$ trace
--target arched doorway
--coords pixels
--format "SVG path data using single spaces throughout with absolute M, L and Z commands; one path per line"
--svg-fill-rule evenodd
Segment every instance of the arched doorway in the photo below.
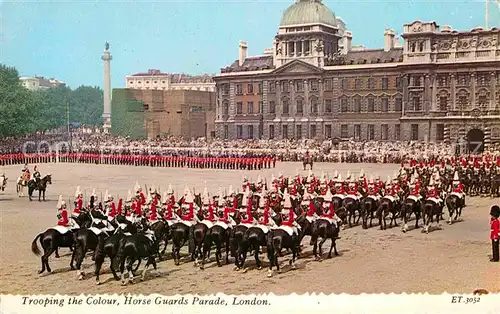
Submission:
M 484 150 L 484 133 L 482 130 L 478 129 L 471 129 L 467 134 L 468 153 L 475 154 L 482 153 Z

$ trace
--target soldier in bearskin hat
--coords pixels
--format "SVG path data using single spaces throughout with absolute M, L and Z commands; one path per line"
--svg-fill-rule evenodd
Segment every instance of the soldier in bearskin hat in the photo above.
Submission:
M 500 207 L 497 205 L 495 205 L 491 207 L 490 215 L 491 215 L 490 223 L 491 227 L 490 239 L 492 240 L 492 257 L 491 262 L 499 262 L 499 249 L 500 227 L 500 219 L 499 221 L 500 213 Z

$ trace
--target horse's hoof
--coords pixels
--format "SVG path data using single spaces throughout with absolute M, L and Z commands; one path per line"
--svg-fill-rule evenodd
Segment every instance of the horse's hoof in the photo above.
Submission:
M 204 270 L 204 266 L 202 264 L 199 268 L 200 270 Z
M 262 270 L 262 266 L 258 266 L 257 270 L 258 268 L 258 270 Z
M 72 270 L 75 270 L 75 267 L 74 266 L 70 266 L 71 271 Z
M 98 279 L 96 282 L 96 285 L 101 285 L 101 283 Z
M 39 270 L 38 273 L 38 274 L 42 274 L 44 271 L 43 270 Z
M 247 273 L 248 269 L 249 268 L 244 268 L 242 272 L 243 273 Z
M 127 284 L 124 280 L 122 283 L 122 286 L 126 286 Z
M 297 269 L 296 265 L 294 264 L 292 264 L 292 268 L 293 270 Z
M 84 275 L 82 274 L 80 274 L 78 278 L 78 280 L 83 280 L 84 279 Z
M 273 275 L 272 271 L 268 271 L 267 277 L 269 277 L 269 278 L 273 276 Z

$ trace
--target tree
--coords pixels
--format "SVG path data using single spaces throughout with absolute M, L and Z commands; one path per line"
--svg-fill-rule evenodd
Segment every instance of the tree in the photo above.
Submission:
M 38 131 L 44 131 L 67 125 L 67 112 L 69 108 L 69 122 L 77 122 L 93 126 L 102 125 L 103 101 L 103 92 L 99 87 L 81 86 L 74 90 L 64 86 L 34 91 L 27 90 L 20 82 L 18 73 L 15 68 L 0 64 L 0 136 L 20 136 Z

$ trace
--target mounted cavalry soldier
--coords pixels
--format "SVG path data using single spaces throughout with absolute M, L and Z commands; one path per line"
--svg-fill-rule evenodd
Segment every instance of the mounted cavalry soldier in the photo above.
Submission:
M 169 184 L 168 189 L 167 187 L 166 195 L 163 200 L 164 202 L 166 201 L 173 204 L 175 203 L 175 198 L 174 191 L 171 184 Z
M 436 185 L 432 176 L 429 183 L 426 193 L 428 199 L 433 201 L 440 206 L 443 206 L 443 201 L 440 197 L 439 194 L 439 190 L 437 186 L 437 183 Z
M 359 192 L 359 187 L 358 182 L 356 182 L 354 178 L 350 178 L 352 177 L 348 174 L 348 179 L 350 179 L 348 184 L 347 191 L 348 197 L 350 197 L 356 200 L 359 200 L 360 195 Z
M 325 196 L 323 205 L 324 209 L 324 214 L 318 219 L 323 219 L 328 221 L 329 223 L 333 223 L 337 228 L 341 220 L 336 214 L 332 200 L 333 196 L 330 190 L 328 190 Z
M 80 186 L 77 186 L 75 193 L 75 198 L 74 203 L 75 207 L 72 214 L 73 217 L 78 217 L 83 209 L 83 194 L 80 189 Z
M 370 181 L 367 185 L 367 189 L 366 189 L 368 196 L 375 200 L 375 201 L 379 201 L 380 199 L 380 193 L 379 186 L 376 180 L 372 177 L 371 176 Z
M 284 212 L 282 213 L 283 217 L 282 222 L 280 226 L 280 228 L 286 231 L 291 235 L 289 236 L 294 236 L 292 235 L 298 236 L 299 234 L 298 229 L 301 227 L 296 223 L 295 218 L 295 214 L 290 200 L 290 196 L 287 189 L 285 189 L 284 196 L 283 206 Z
M 340 173 L 335 180 L 333 189 L 335 194 L 333 195 L 342 199 L 346 198 L 345 197 L 346 193 L 342 179 Z
M 253 204 L 251 191 L 244 194 L 244 195 L 242 203 L 242 208 L 244 208 L 244 210 L 240 211 L 240 214 L 245 217 L 241 220 L 240 224 L 245 225 L 247 225 L 247 227 L 251 227 L 254 223 L 253 210 Z
M 1 173 L 0 176 L 0 190 L 3 191 L 4 191 L 7 184 L 7 182 L 8 178 L 6 177 L 5 173 Z
M 452 190 L 451 194 L 453 194 L 457 196 L 461 201 L 462 202 L 462 206 L 465 207 L 465 200 L 464 185 L 460 182 L 459 178 L 458 171 L 455 171 L 452 184 Z
M 204 220 L 200 221 L 206 225 L 208 229 L 212 228 L 214 223 L 216 222 L 215 207 L 214 209 L 213 203 L 210 202 L 210 198 L 207 187 L 205 187 L 202 196 L 203 206 L 202 210 L 203 214 L 203 219 Z
M 70 227 L 69 218 L 66 206 L 66 204 L 62 199 L 62 195 L 59 195 L 59 197 L 57 205 L 57 215 L 58 221 L 57 225 L 60 226 L 68 228 Z
M 186 225 L 190 227 L 192 226 L 195 219 L 194 208 L 195 204 L 194 203 L 194 198 L 190 190 L 188 188 L 186 197 L 184 199 L 182 206 L 179 210 L 179 212 L 182 222 Z
M 41 175 L 39 171 L 38 172 L 38 168 L 35 164 L 34 170 L 33 177 L 36 183 L 38 184 L 41 177 Z
M 168 190 L 164 192 L 163 203 L 162 201 L 163 207 L 163 218 L 167 223 L 170 226 L 174 224 L 175 223 L 179 222 L 179 218 L 175 213 L 176 206 L 177 204 L 176 203 L 171 201 L 172 199 L 168 197 Z

